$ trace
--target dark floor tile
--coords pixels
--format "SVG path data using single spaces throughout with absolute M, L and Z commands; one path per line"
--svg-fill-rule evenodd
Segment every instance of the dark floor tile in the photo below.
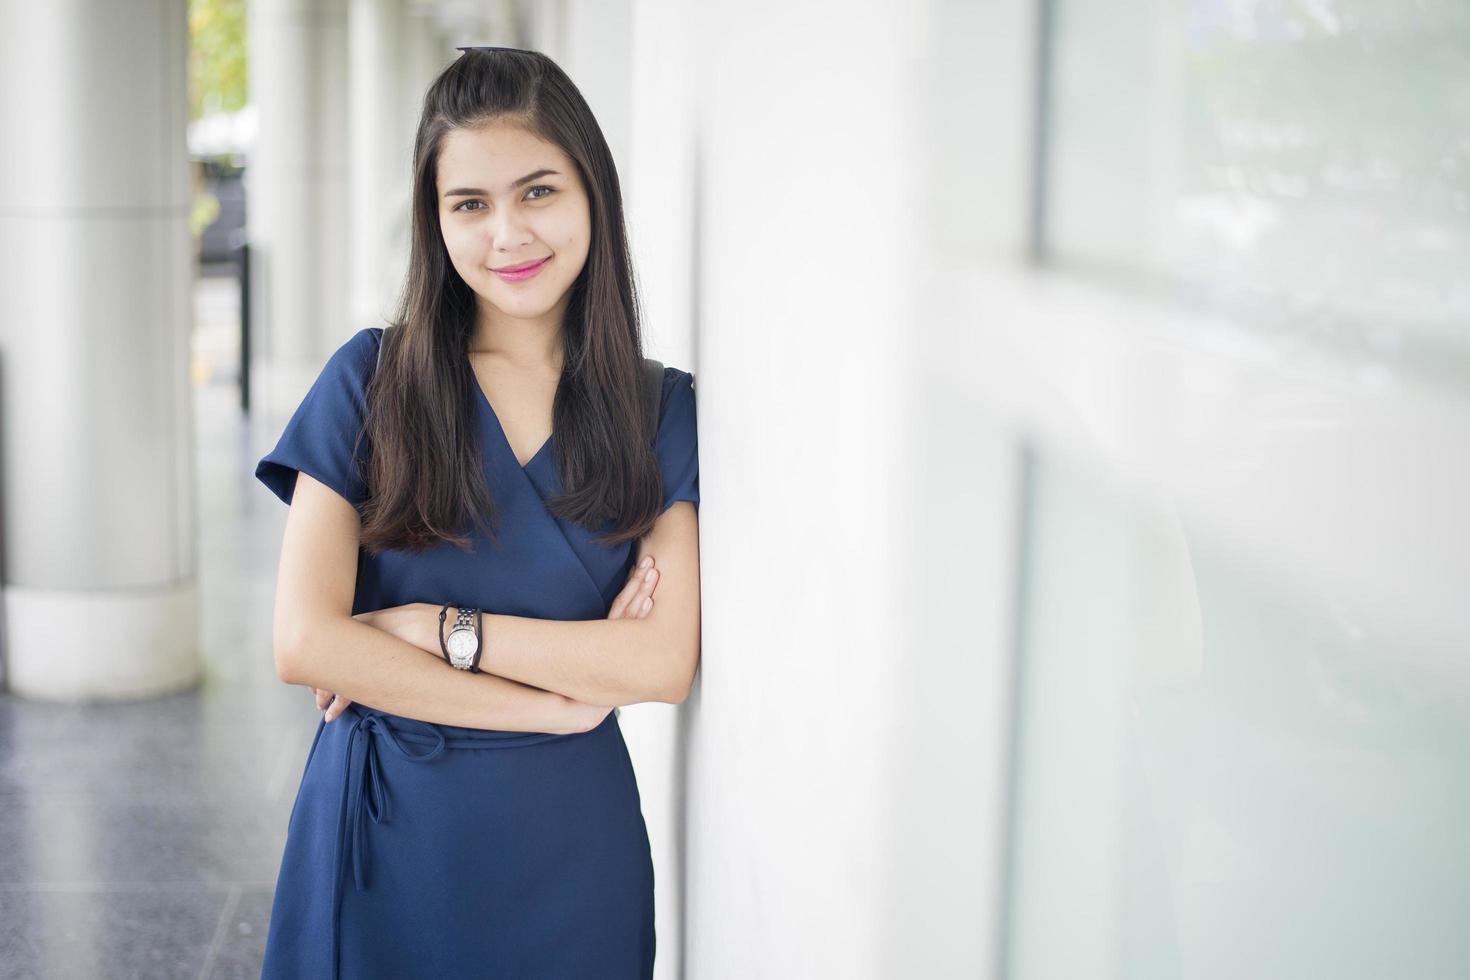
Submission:
M 293 796 L 273 806 L 260 805 L 247 809 L 206 796 L 187 801 L 168 799 L 159 801 L 115 800 L 84 794 L 50 791 L 0 797 L 0 884 L 122 884 L 140 882 L 170 882 L 219 885 L 273 881 L 279 868 Z
M 223 919 L 208 975 L 200 980 L 259 980 L 263 959 L 273 897 L 273 888 L 265 887 L 239 888 L 235 905 Z
M 44 980 L 198 980 L 214 943 L 229 888 L 172 885 L 136 887 L 0 889 L 0 969 L 7 980 L 33 977 Z

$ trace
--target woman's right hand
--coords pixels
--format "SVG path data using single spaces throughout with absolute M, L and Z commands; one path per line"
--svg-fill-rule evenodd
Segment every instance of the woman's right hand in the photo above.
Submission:
M 350 699 L 336 695 L 324 689 L 309 688 L 313 694 L 319 711 L 326 709 L 324 720 L 329 723 L 342 714 L 351 703 Z
M 644 619 L 651 610 L 659 573 L 651 555 L 646 555 L 632 569 L 624 586 L 610 607 L 608 619 Z M 575 731 L 589 731 L 601 724 L 614 707 L 588 704 L 568 698 L 568 705 Z

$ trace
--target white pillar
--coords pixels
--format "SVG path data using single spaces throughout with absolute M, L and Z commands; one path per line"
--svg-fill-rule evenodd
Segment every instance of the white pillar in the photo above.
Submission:
M 348 130 L 347 85 L 347 0 L 254 0 L 249 17 L 250 97 L 260 113 L 257 145 L 246 171 L 256 356 L 266 362 L 255 367 L 265 414 L 273 418 L 294 407 L 330 352 L 357 328 L 349 311 L 347 271 L 352 226 L 346 176 Z
M 0 417 L 3 472 L 5 649 L 7 684 L 18 695 L 42 699 L 95 700 L 154 696 L 192 686 L 199 676 L 195 490 L 188 366 L 193 246 L 187 224 L 191 195 L 186 146 L 186 0 L 55 0 L 0 5 L 0 190 Z
M 354 327 L 380 325 L 388 315 L 402 282 L 403 268 L 389 266 L 394 225 L 409 216 L 399 208 L 410 178 L 413 129 L 404 126 L 397 108 L 404 98 L 399 85 L 405 40 L 404 27 L 408 18 L 401 0 L 351 0 L 348 19 L 349 115 L 348 199 L 354 204 L 343 213 L 350 223 L 349 310 Z
M 388 123 L 394 127 L 392 145 L 401 147 L 399 159 L 392 174 L 385 208 L 391 217 L 385 257 L 393 282 L 395 300 L 408 264 L 411 232 L 411 184 L 413 143 L 421 113 L 423 97 L 434 78 L 459 55 L 445 36 L 432 10 L 416 3 L 399 20 L 402 35 L 394 79 L 396 98 L 387 107 Z

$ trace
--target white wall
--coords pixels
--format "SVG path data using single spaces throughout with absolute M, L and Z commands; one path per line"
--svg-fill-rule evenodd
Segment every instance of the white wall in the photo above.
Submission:
M 984 976 L 994 958 L 1010 610 L 1015 470 L 1009 439 L 970 411 L 964 387 L 932 376 L 949 332 L 933 321 L 925 271 L 934 230 L 927 218 L 935 146 L 925 128 L 931 81 L 918 60 L 932 45 L 930 21 L 908 4 L 700 5 L 691 47 L 698 66 L 697 335 L 701 424 L 703 655 L 699 687 L 688 704 L 684 975 L 694 977 Z
M 700 683 L 679 718 L 668 795 L 683 823 L 682 975 L 693 977 L 1344 975 L 1406 956 L 1429 975 L 1464 956 L 1436 895 L 1464 905 L 1434 867 L 1466 868 L 1470 855 L 1451 831 L 1466 791 L 1451 762 L 1466 747 L 1465 582 L 1466 405 L 1423 382 L 1104 277 L 1030 265 L 1038 140 L 1047 124 L 1038 111 L 1035 3 L 691 4 L 650 1 L 633 6 L 631 205 L 655 338 L 681 349 L 686 288 L 700 400 L 704 641 Z M 1061 229 L 1078 200 L 1140 240 L 1168 221 L 1174 174 L 1114 172 L 1124 155 L 1062 161 L 1095 185 L 1046 202 Z M 1121 64 L 1074 29 L 1070 89 L 1152 71 L 1164 83 L 1178 64 Z M 1129 117 L 1155 168 L 1179 164 L 1179 133 Z M 1139 108 L 1178 126 L 1175 92 Z M 1107 127 L 1106 116 L 1061 116 L 1062 124 Z M 693 126 L 688 92 L 673 80 L 693 63 Z M 660 909 L 661 969 L 667 970 L 669 926 Z M 1304 741 L 1291 719 L 1308 719 L 1320 741 Z M 1288 798 L 1298 809 L 1273 821 L 1271 802 Z

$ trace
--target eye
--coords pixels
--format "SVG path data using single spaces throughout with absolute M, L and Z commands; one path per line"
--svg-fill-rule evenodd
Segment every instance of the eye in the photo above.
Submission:
M 533 200 L 542 200 L 556 192 L 556 188 L 551 187 L 547 185 L 534 185 L 528 190 L 527 195 L 528 199 Z M 477 211 L 482 208 L 468 209 L 464 205 L 473 204 L 484 204 L 476 199 L 469 199 L 453 207 L 451 211 L 468 213 L 471 211 Z M 531 196 L 532 192 L 539 190 L 547 190 L 548 195 Z

